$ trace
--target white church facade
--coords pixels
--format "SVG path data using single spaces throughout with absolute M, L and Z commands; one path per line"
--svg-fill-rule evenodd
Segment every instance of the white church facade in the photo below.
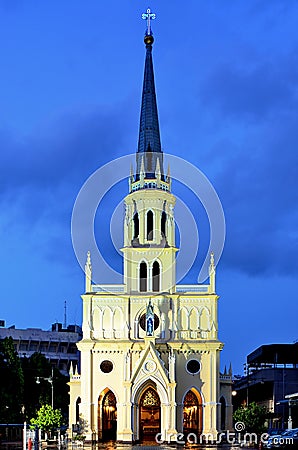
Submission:
M 171 176 L 164 173 L 156 100 L 152 56 L 153 37 L 149 27 L 145 36 L 146 55 L 139 138 L 135 173 L 131 173 L 129 180 L 129 192 L 125 199 L 125 217 L 123 225 L 124 243 L 122 250 L 124 271 L 123 284 L 113 285 L 104 285 L 93 284 L 91 255 L 88 251 L 85 269 L 85 292 L 82 296 L 83 302 L 83 339 L 77 344 L 81 354 L 81 374 L 75 369 L 70 372 L 70 384 L 69 428 L 81 420 L 87 440 L 103 440 L 112 439 L 122 442 L 154 441 L 157 435 L 159 441 L 176 441 L 178 433 L 215 436 L 221 430 L 231 429 L 231 372 L 220 375 L 220 353 L 224 345 L 218 338 L 218 297 L 216 293 L 214 256 L 210 254 L 209 283 L 189 285 L 176 284 L 176 255 L 174 210 L 175 206 L 175 197 L 171 190 Z

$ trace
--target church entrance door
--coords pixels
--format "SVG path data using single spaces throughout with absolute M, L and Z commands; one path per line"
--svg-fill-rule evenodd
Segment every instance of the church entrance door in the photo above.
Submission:
M 160 433 L 161 425 L 161 420 L 160 401 L 159 396 L 155 389 L 149 386 L 142 395 L 140 401 L 140 421 L 139 419 L 140 427 L 140 441 L 155 441 L 156 434 Z
M 183 418 L 183 432 L 186 437 L 189 433 L 193 433 L 197 435 L 201 434 L 202 430 L 202 401 L 201 397 L 199 393 L 192 390 L 189 390 L 186 394 L 184 399 Z
M 116 399 L 114 394 L 110 389 L 104 396 L 102 400 L 102 440 L 106 441 L 109 440 L 116 440 L 117 430 L 117 408 Z

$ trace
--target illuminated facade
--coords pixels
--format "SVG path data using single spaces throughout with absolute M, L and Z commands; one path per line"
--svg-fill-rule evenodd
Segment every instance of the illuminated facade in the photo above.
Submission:
M 215 268 L 213 254 L 210 255 L 209 284 L 182 285 L 176 284 L 176 255 L 174 210 L 176 198 L 171 192 L 171 179 L 169 171 L 165 174 L 161 147 L 152 58 L 153 37 L 150 28 L 145 35 L 146 54 L 138 150 L 136 157 L 136 171 L 131 173 L 129 180 L 129 192 L 124 200 L 125 206 L 123 259 L 124 267 L 123 285 L 96 285 L 92 283 L 91 257 L 89 252 L 85 268 L 86 290 L 83 296 L 83 338 L 78 345 L 81 355 L 81 374 L 71 372 L 70 385 L 70 426 L 82 418 L 87 439 L 116 439 L 123 442 L 133 442 L 141 440 L 153 440 L 158 433 L 161 441 L 175 441 L 178 433 L 210 433 L 213 437 L 220 428 L 231 428 L 231 373 L 222 374 L 220 383 L 219 355 L 223 345 L 218 338 L 217 297 L 215 286 Z

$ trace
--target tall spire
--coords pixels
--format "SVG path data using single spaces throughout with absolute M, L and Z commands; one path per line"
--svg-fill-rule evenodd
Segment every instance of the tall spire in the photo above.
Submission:
M 147 20 L 147 27 L 144 39 L 146 47 L 146 54 L 143 86 L 141 110 L 139 134 L 137 158 L 137 172 L 136 177 L 139 178 L 142 157 L 145 153 L 145 157 L 144 159 L 146 178 L 155 178 L 156 164 L 158 158 L 161 173 L 163 176 L 163 157 L 161 147 L 158 114 L 155 88 L 154 75 L 152 56 L 152 45 L 154 41 L 150 24 L 151 20 L 155 18 L 155 14 L 151 13 L 150 9 L 147 9 L 147 13 L 143 14 L 142 17 Z

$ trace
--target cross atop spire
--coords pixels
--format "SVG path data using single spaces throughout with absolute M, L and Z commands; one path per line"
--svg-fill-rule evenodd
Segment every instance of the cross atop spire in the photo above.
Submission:
M 147 20 L 147 26 L 146 35 L 152 35 L 151 28 L 151 18 L 152 20 L 156 18 L 156 14 L 151 12 L 150 8 L 148 8 L 146 12 L 142 14 L 142 19 Z

